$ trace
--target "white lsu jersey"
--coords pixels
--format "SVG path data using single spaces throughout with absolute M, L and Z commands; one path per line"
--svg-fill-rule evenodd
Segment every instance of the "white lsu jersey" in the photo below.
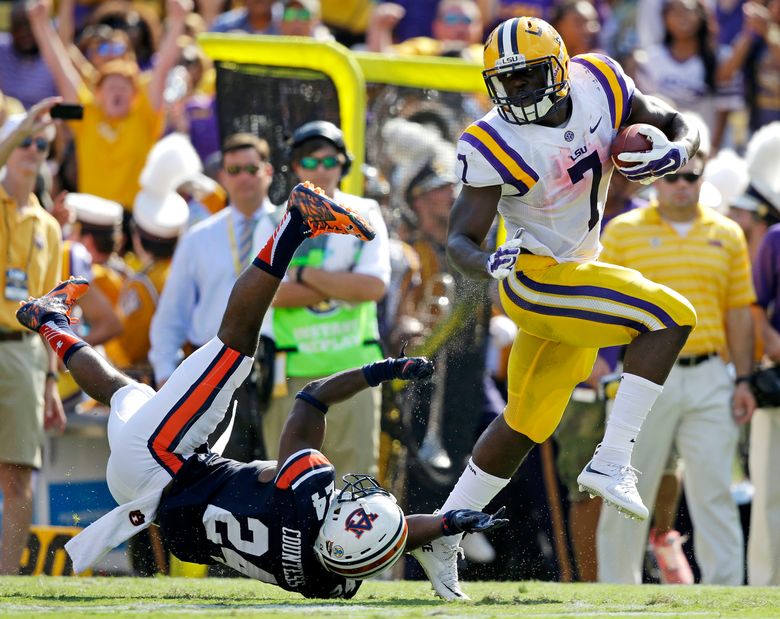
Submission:
M 522 247 L 537 255 L 551 256 L 560 262 L 580 262 L 596 259 L 601 250 L 599 232 L 610 178 L 614 168 L 610 155 L 611 144 L 619 128 L 629 115 L 635 87 L 618 63 L 605 55 L 585 54 L 571 58 L 569 72 L 572 113 L 567 123 L 559 127 L 548 127 L 537 124 L 516 125 L 504 121 L 494 109 L 466 129 L 458 142 L 457 162 L 461 182 L 472 187 L 502 186 L 502 195 L 497 209 L 506 222 L 508 238 L 512 237 L 518 228 L 523 228 Z

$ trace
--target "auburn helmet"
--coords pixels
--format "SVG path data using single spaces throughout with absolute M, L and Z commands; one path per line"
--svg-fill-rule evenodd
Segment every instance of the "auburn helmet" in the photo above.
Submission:
M 348 578 L 361 580 L 375 576 L 389 568 L 401 557 L 405 548 L 408 534 L 408 527 L 403 513 L 392 494 L 381 488 L 374 478 L 367 475 L 347 475 L 343 477 L 346 486 L 330 504 L 313 549 L 324 566 L 330 571 Z
M 489 95 L 504 120 L 514 124 L 533 123 L 545 117 L 565 101 L 569 93 L 569 56 L 562 38 L 552 26 L 543 20 L 532 17 L 518 17 L 507 20 L 495 28 L 485 43 L 483 76 Z M 501 78 L 518 71 L 530 70 L 535 68 L 544 73 L 544 86 L 535 90 L 507 93 Z

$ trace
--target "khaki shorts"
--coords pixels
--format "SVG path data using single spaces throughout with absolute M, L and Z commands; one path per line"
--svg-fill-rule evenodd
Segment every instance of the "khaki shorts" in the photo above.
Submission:
M 0 462 L 41 468 L 41 449 L 44 437 L 43 423 L 45 378 L 48 362 L 45 346 L 37 335 L 30 335 L 19 341 L 0 341 Z

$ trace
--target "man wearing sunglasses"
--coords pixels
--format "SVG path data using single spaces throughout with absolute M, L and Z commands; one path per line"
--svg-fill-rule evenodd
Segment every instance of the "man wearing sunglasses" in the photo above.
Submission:
M 24 332 L 13 321 L 19 302 L 31 295 L 39 295 L 59 279 L 61 258 L 61 231 L 57 221 L 41 207 L 33 192 L 39 170 L 44 163 L 55 131 L 48 112 L 60 99 L 50 98 L 37 103 L 26 115 L 12 115 L 0 129 L 0 167 L 5 166 L 5 174 L 0 185 L 0 342 L 0 490 L 3 495 L 3 521 L 0 560 L 0 575 L 17 575 L 31 520 L 33 504 L 32 472 L 42 465 L 41 450 L 44 428 L 63 429 L 65 417 L 57 389 L 57 357 L 48 351 L 41 338 Z
M 740 425 L 749 421 L 756 406 L 747 378 L 752 368 L 753 337 L 750 307 L 755 299 L 745 238 L 737 223 L 698 203 L 707 146 L 704 138 L 698 152 L 686 165 L 656 181 L 657 201 L 615 218 L 606 228 L 601 239 L 604 247 L 600 260 L 638 270 L 648 279 L 672 288 L 691 301 L 699 318 L 644 425 L 633 450 L 632 465 L 642 471 L 636 487 L 650 512 L 671 451 L 676 450 L 684 465 L 683 480 L 694 529 L 696 558 L 701 571 L 702 584 L 742 585 L 744 564 L 742 531 L 738 512 L 729 490 Z M 641 584 L 643 563 L 648 535 L 648 523 L 624 519 L 616 510 L 602 510 L 597 537 L 599 581 Z M 736 382 L 729 370 L 724 353 L 734 366 Z
M 407 2 L 394 2 L 378 4 L 370 23 L 367 41 L 370 50 L 381 52 L 390 51 L 404 55 L 459 57 L 474 61 L 482 60 L 483 18 L 476 3 L 471 0 L 442 0 L 436 8 L 435 17 L 431 23 L 431 36 L 415 36 L 410 38 L 401 36 L 399 29 L 403 29 L 405 21 L 404 17 L 409 16 L 411 10 L 418 10 Z M 402 42 L 393 46 L 394 39 Z
M 310 381 L 352 366 L 357 362 L 370 363 L 383 357 L 378 341 L 377 302 L 383 297 L 390 277 L 389 243 L 386 227 L 377 202 L 340 192 L 339 181 L 348 171 L 352 159 L 346 148 L 341 130 L 330 122 L 312 121 L 294 130 L 291 140 L 291 168 L 298 181 L 310 181 L 323 189 L 327 195 L 364 216 L 376 231 L 376 238 L 366 243 L 360 243 L 353 237 L 327 235 L 305 241 L 298 251 L 274 301 L 272 336 L 277 348 L 273 396 L 263 417 L 263 433 L 268 457 L 275 458 L 289 407 L 299 389 Z M 380 396 L 378 389 L 369 389 L 331 408 L 328 419 L 329 433 L 324 445 L 324 451 L 340 474 L 358 471 L 377 472 L 379 442 Z
M 259 249 L 257 245 L 273 232 L 276 222 L 274 215 L 276 208 L 269 200 L 268 193 L 273 174 L 268 143 L 252 134 L 238 133 L 227 138 L 222 145 L 222 164 L 217 178 L 229 196 L 228 206 L 195 226 L 181 237 L 176 248 L 168 277 L 151 324 L 149 358 L 158 388 L 165 383 L 178 365 L 182 350 L 188 354 L 206 344 L 218 331 L 220 317 L 226 306 L 231 288 L 239 275 Z M 234 431 L 226 452 L 232 457 L 245 461 L 263 457 L 254 380 L 253 376 L 237 390 L 238 405 Z
M 321 11 L 320 0 L 284 0 L 279 29 L 281 35 L 310 37 L 321 41 L 334 39 L 328 28 L 321 21 Z

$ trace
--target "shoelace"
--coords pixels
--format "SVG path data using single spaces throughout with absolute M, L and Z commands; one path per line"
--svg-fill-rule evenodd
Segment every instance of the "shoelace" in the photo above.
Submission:
M 638 480 L 638 476 L 641 472 L 629 465 L 607 465 L 611 470 L 612 475 L 618 474 L 619 480 L 615 485 L 615 488 L 623 492 L 628 492 L 633 494 L 637 494 L 636 488 L 636 484 Z
M 453 546 L 443 543 L 442 544 L 445 548 L 442 559 L 448 568 L 444 574 L 445 578 L 441 578 L 441 581 L 448 586 L 460 589 L 457 577 L 457 561 L 458 557 L 463 558 L 465 557 L 464 551 L 459 545 Z

